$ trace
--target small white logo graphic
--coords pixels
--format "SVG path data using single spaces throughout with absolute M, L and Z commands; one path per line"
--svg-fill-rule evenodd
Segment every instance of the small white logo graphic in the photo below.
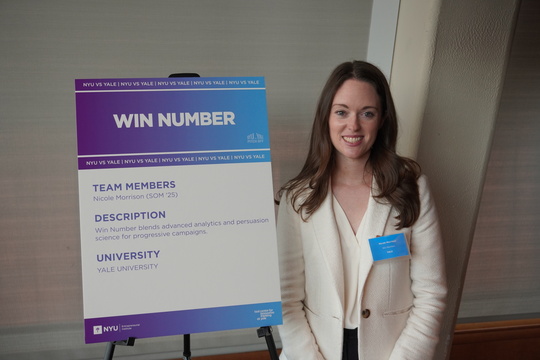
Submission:
M 93 327 L 93 334 L 96 335 L 101 335 L 102 333 L 102 326 L 100 325 L 98 325 Z
M 247 136 L 247 142 L 250 143 L 262 143 L 264 140 L 264 136 L 258 133 L 251 133 L 251 134 Z

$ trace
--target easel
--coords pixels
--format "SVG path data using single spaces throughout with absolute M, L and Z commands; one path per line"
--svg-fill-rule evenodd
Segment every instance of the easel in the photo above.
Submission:
M 266 341 L 271 360 L 279 360 L 279 358 L 272 333 L 272 328 L 268 326 L 257 328 L 257 334 L 259 338 L 264 336 Z M 109 342 L 107 345 L 104 360 L 112 360 L 116 345 L 127 346 L 134 346 L 135 338 L 131 337 L 126 340 Z M 184 341 L 183 360 L 191 360 L 191 353 L 190 334 L 183 334 Z M 196 73 L 176 73 L 169 75 L 169 78 L 174 77 L 200 77 L 200 75 Z
M 272 329 L 269 325 L 258 329 L 257 330 L 258 337 L 260 338 L 264 336 L 266 341 L 271 360 L 277 360 L 279 359 L 272 333 Z M 135 338 L 131 337 L 126 340 L 109 342 L 107 345 L 104 360 L 112 360 L 113 358 L 114 352 L 117 345 L 126 346 L 134 346 Z M 183 334 L 184 341 L 183 360 L 192 360 L 191 355 L 190 334 Z

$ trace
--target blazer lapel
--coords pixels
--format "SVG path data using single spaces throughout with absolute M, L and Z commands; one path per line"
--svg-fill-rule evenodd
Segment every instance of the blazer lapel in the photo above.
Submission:
M 325 264 L 332 276 L 339 298 L 343 300 L 344 294 L 344 282 L 343 267 L 340 237 L 334 214 L 332 197 L 333 195 L 330 190 L 325 199 L 318 210 L 313 214 L 311 223 L 313 224 L 314 236 L 320 248 Z

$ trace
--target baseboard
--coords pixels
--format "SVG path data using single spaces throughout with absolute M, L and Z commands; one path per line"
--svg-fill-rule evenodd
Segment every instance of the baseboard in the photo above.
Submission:
M 510 359 L 515 360 L 536 360 L 540 359 L 540 319 L 529 319 L 458 324 L 455 330 L 450 356 L 450 360 L 506 360 Z

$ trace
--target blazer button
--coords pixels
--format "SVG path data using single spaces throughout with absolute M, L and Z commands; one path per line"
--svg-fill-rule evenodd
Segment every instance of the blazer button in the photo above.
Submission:
M 370 310 L 368 309 L 363 309 L 361 313 L 363 318 L 369 318 L 370 314 Z

